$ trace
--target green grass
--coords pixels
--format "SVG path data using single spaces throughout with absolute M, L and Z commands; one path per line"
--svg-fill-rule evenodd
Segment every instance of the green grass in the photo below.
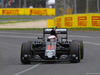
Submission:
M 43 28 L 0 28 L 0 30 L 43 30 Z
M 38 20 L 27 20 L 23 21 L 6 21 L 0 22 L 0 24 L 4 24 L 15 23 L 26 22 L 31 22 L 40 21 Z
M 1 16 L 0 20 L 15 20 L 26 19 L 33 19 L 31 18 L 2 18 Z
M 100 28 L 68 28 L 69 31 L 100 31 Z M 0 28 L 0 30 L 43 30 L 43 28 Z
M 76 31 L 74 30 L 83 31 L 100 31 L 100 28 L 68 28 L 68 30 L 69 30 Z
M 25 22 L 30 22 L 28 21 L 3 21 L 5 22 L 0 22 L 0 24 L 5 24 L 14 23 Z

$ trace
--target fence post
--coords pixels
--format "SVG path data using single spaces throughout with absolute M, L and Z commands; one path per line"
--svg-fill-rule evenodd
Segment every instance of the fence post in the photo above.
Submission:
M 21 8 L 21 0 L 19 0 L 19 8 Z
M 77 5 L 76 7 L 77 3 L 76 5 L 76 0 L 74 0 L 74 12 L 76 15 L 77 11 Z
M 4 8 L 4 0 L 2 0 L 1 4 L 2 2 L 1 7 Z
M 87 14 L 89 11 L 89 2 L 90 1 L 86 0 L 86 2 Z
M 66 14 L 66 0 L 64 0 L 64 14 Z
M 27 7 L 26 0 L 24 0 L 24 7 L 26 8 Z
M 99 14 L 99 0 L 97 0 L 97 8 Z
M 55 0 L 55 3 L 56 7 L 55 5 L 56 13 L 55 11 L 57 17 L 58 15 L 58 6 L 57 8 L 58 5 L 57 0 Z

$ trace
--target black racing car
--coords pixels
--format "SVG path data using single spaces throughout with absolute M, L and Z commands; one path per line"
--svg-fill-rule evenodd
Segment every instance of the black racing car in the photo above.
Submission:
M 68 60 L 73 63 L 80 62 L 84 55 L 84 48 L 83 41 L 79 40 L 75 40 L 69 41 L 67 39 L 67 34 L 68 30 L 65 28 L 59 29 L 45 28 L 43 31 L 43 37 L 41 38 L 39 37 L 37 38 L 43 40 L 41 41 L 30 41 L 22 43 L 21 50 L 21 62 L 24 64 L 30 64 L 32 62 L 39 61 L 37 62 L 44 61 L 48 62 L 51 61 L 49 62 L 54 61 L 68 61 Z M 46 34 L 51 34 L 52 30 L 55 31 L 56 41 L 55 38 L 46 38 Z M 62 37 L 62 34 L 66 36 L 64 37 Z M 60 33 L 60 37 L 58 36 Z M 51 37 L 53 37 L 52 35 Z

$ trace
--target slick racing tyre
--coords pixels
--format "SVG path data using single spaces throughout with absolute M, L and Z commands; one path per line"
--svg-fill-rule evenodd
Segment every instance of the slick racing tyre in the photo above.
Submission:
M 76 63 L 81 61 L 81 57 L 80 48 L 80 43 L 78 42 L 72 42 L 70 46 L 70 50 L 71 58 L 70 62 L 72 63 Z
M 81 59 L 85 58 L 84 57 L 84 46 L 83 41 L 79 40 L 74 40 L 71 42 L 79 42 L 80 43 L 81 55 Z
M 30 56 L 31 52 L 31 43 L 27 42 L 23 42 L 25 43 L 22 43 L 21 50 L 21 62 L 24 64 L 30 64 L 31 63 L 30 58 L 31 54 Z M 26 57 L 25 58 L 25 56 L 26 56 Z

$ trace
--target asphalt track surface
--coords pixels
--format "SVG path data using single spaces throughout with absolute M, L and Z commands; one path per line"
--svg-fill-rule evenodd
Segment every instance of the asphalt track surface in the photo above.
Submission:
M 100 75 L 100 32 L 78 31 L 70 31 L 68 32 L 69 36 L 69 40 L 77 39 L 79 40 L 83 40 L 84 42 L 84 48 L 85 52 L 84 59 L 79 63 L 60 62 L 55 63 L 51 63 L 47 64 L 42 62 L 34 62 L 29 65 L 23 65 L 20 61 L 20 47 L 23 41 L 24 42 L 30 40 L 36 40 L 36 37 L 41 36 L 42 36 L 42 31 L 0 31 L 0 75 Z

